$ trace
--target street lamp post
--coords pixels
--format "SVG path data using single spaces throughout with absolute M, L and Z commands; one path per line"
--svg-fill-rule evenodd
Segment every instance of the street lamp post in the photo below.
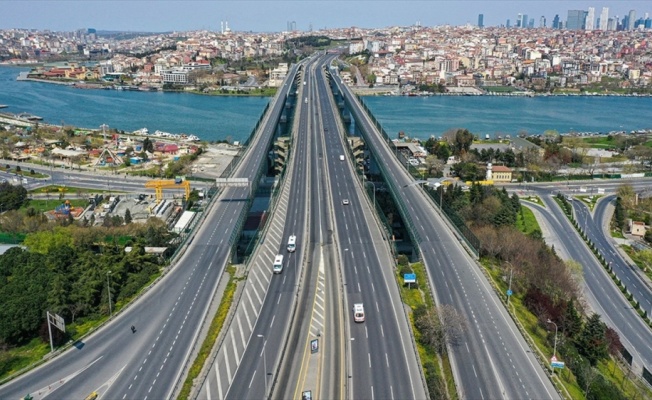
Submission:
M 263 346 L 264 369 L 265 387 L 265 396 L 267 396 L 268 386 L 267 374 L 266 353 L 266 340 L 264 335 L 260 334 L 257 335 L 258 338 L 262 338 L 264 343 Z
M 549 319 L 548 318 L 547 323 L 552 324 L 555 326 L 554 348 L 553 353 L 553 358 L 557 359 L 556 358 L 556 354 L 557 338 L 558 327 L 557 324 Z M 552 373 L 554 374 L 554 367 Z
M 110 317 L 112 317 L 112 313 L 111 298 L 110 288 L 109 279 L 111 272 L 112 271 L 108 271 L 107 274 L 107 284 L 108 300 L 110 315 Z
M 510 276 L 508 289 L 507 298 L 507 308 L 509 308 L 509 304 L 512 292 L 511 289 L 513 273 L 513 268 L 510 268 Z

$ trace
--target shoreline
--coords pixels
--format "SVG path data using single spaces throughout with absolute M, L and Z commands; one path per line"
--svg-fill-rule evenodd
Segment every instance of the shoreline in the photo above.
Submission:
M 522 97 L 526 98 L 537 97 L 652 97 L 652 93 L 605 93 L 597 92 L 575 93 L 571 92 L 561 93 L 512 92 L 470 92 L 466 93 L 462 92 L 438 93 L 406 94 L 398 95 L 394 93 L 395 88 L 385 90 L 380 88 L 377 93 L 370 93 L 368 88 L 360 88 L 359 92 L 356 91 L 356 87 L 352 87 L 353 92 L 363 97 L 375 97 L 379 96 L 400 97 L 409 97 L 456 96 L 479 97 L 483 96 L 490 97 Z M 97 82 L 61 81 L 27 77 L 28 72 L 21 72 L 16 79 L 18 81 L 28 81 L 54 84 L 87 90 L 120 90 L 112 87 L 116 85 L 109 85 L 98 87 L 81 87 L 75 85 L 103 85 Z M 208 92 L 204 93 L 199 90 L 174 90 L 159 88 L 156 90 L 131 90 L 144 92 L 185 93 L 207 96 L 262 97 L 273 97 L 278 89 L 272 94 L 259 93 L 253 94 L 243 90 L 242 93 L 222 93 L 219 91 Z M 480 90 L 478 87 L 473 89 Z

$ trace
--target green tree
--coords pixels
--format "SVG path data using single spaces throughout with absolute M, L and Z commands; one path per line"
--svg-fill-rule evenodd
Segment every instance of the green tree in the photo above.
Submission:
M 14 186 L 6 182 L 2 182 L 4 183 L 0 183 L 0 199 L 1 211 L 13 210 L 17 210 L 24 204 L 28 201 L 27 198 L 28 194 L 26 189 L 22 186 Z
M 30 251 L 43 254 L 47 254 L 53 252 L 57 249 L 65 246 L 74 247 L 74 240 L 69 234 L 67 230 L 62 227 L 56 227 L 51 231 L 44 231 L 28 234 L 23 243 Z
M 587 321 L 576 341 L 576 346 L 580 354 L 582 354 L 589 361 L 592 366 L 596 365 L 598 361 L 607 358 L 608 354 L 608 344 L 606 336 L 606 326 L 601 320 L 599 314 L 594 313 Z
M 130 224 L 132 221 L 132 217 L 131 213 L 129 209 L 126 209 L 124 219 L 125 224 Z

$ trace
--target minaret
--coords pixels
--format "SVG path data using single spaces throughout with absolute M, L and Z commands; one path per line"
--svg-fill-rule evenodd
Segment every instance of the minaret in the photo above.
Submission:
M 487 163 L 486 172 L 486 180 L 488 181 L 492 180 L 492 165 L 491 163 Z

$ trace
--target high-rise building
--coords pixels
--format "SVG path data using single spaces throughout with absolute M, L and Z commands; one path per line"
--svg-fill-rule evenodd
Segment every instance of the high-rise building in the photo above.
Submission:
M 608 29 L 608 25 L 609 19 L 608 14 L 609 10 L 608 7 L 603 7 L 600 16 L 600 22 L 599 29 L 603 31 L 609 30 Z
M 510 28 L 511 27 L 511 23 L 510 19 L 507 19 L 506 22 L 506 28 Z
M 521 22 L 522 24 L 522 14 L 519 13 L 517 16 L 516 25 L 517 28 L 521 28 L 522 27 Z
M 546 28 L 546 20 L 545 16 L 541 16 L 540 19 L 539 27 L 544 28 Z
M 589 31 L 594 29 L 595 19 L 595 10 L 593 7 L 589 7 L 588 10 L 586 17 L 585 24 L 585 28 L 588 32 Z
M 534 28 L 534 24 L 535 22 L 534 18 L 530 18 L 530 19 L 528 23 L 528 28 L 532 29 Z
M 552 28 L 555 29 L 560 29 L 560 21 L 559 16 L 557 13 L 553 19 Z
M 587 12 L 582 10 L 568 10 L 567 20 L 566 25 L 566 29 L 571 30 L 580 30 L 584 29 L 584 26 Z
M 483 28 L 484 26 L 483 20 L 484 16 L 483 14 L 479 14 L 478 17 L 478 26 L 479 28 Z
M 636 14 L 635 10 L 630 10 L 628 17 L 628 24 L 626 28 L 628 30 L 632 30 L 635 28 Z
M 521 27 L 523 28 L 527 28 L 528 26 L 528 21 L 529 21 L 527 13 L 522 15 Z

